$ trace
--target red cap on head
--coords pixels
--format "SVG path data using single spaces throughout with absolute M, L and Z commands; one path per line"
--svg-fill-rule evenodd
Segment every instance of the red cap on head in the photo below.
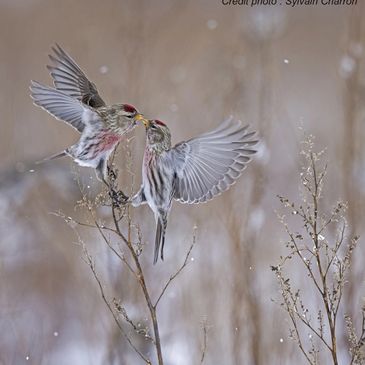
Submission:
M 166 126 L 166 124 L 159 120 L 155 120 L 155 123 L 162 126 Z
M 134 113 L 136 112 L 136 108 L 133 106 L 129 104 L 124 104 L 124 110 L 129 113 Z

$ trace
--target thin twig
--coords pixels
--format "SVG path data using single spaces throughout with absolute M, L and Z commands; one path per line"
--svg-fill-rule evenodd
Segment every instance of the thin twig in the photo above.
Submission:
M 208 333 L 207 323 L 205 319 L 203 322 L 203 342 L 201 351 L 201 355 L 200 364 L 203 364 L 205 358 L 207 347 L 207 331 Z
M 112 205 L 112 214 L 115 226 L 117 232 L 120 237 L 127 246 L 131 254 L 135 264 L 136 268 L 136 275 L 146 301 L 147 306 L 149 310 L 151 319 L 153 326 L 155 342 L 156 351 L 159 365 L 163 365 L 163 360 L 159 330 L 156 309 L 153 304 L 146 284 L 144 274 L 140 263 L 139 258 L 130 240 L 126 239 L 123 233 L 121 232 L 118 220 L 116 214 L 114 205 Z
M 95 224 L 99 231 L 99 232 L 109 248 L 127 267 L 131 273 L 135 276 L 136 276 L 136 273 L 127 260 L 123 254 L 121 255 L 113 246 L 107 238 L 101 228 L 98 224 L 96 220 L 95 219 Z
M 187 266 L 189 258 L 195 243 L 195 241 L 194 239 L 185 257 L 185 259 L 183 263 L 177 271 L 172 275 L 171 275 L 169 279 L 166 283 L 156 301 L 154 305 L 155 308 L 157 308 L 159 302 L 163 296 L 169 286 L 174 280 L 184 269 Z
M 122 315 L 124 319 L 133 329 L 138 335 L 143 335 L 143 337 L 149 340 L 154 344 L 155 344 L 155 339 L 148 334 L 148 329 L 144 328 L 139 328 L 139 326 L 135 324 L 133 320 L 129 317 L 125 308 L 118 302 L 116 298 L 113 298 L 113 303 L 117 311 Z
M 87 250 L 88 249 L 84 246 L 83 250 L 86 258 L 85 261 L 87 263 L 91 270 L 96 281 L 97 281 L 102 298 L 112 315 L 119 329 L 127 341 L 128 343 L 133 349 L 143 360 L 146 364 L 151 365 L 151 361 L 141 353 L 138 349 L 133 343 L 127 334 L 124 330 L 111 306 L 111 305 L 106 296 L 101 282 L 96 271 L 94 262 L 93 261 L 91 256 Z

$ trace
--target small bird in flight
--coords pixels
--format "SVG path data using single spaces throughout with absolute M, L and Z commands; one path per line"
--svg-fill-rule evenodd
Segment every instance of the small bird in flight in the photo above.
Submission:
M 49 55 L 52 65 L 47 66 L 53 79 L 54 88 L 43 85 L 35 81 L 31 81 L 31 95 L 35 105 L 39 106 L 58 119 L 74 127 L 81 135 L 77 142 L 63 151 L 44 160 L 51 160 L 68 155 L 81 166 L 85 166 L 95 168 L 98 179 L 108 185 L 107 161 L 110 155 L 126 133 L 132 130 L 139 120 L 145 120 L 142 114 L 138 112 L 136 108 L 128 104 L 115 104 L 107 106 L 99 94 L 96 87 L 77 64 L 60 46 L 52 47 L 53 54 Z
M 171 147 L 171 134 L 166 124 L 158 120 L 142 120 L 146 128 L 146 145 L 144 155 L 142 171 L 142 184 L 140 190 L 129 201 L 135 207 L 147 203 L 154 213 L 157 227 L 155 239 L 154 264 L 158 261 L 159 252 L 163 261 L 163 254 L 168 215 L 171 209 L 173 200 L 191 204 L 205 202 L 224 192 L 238 179 L 256 151 L 252 148 L 259 142 L 254 137 L 256 132 L 248 132 L 248 126 L 230 117 L 214 130 Z

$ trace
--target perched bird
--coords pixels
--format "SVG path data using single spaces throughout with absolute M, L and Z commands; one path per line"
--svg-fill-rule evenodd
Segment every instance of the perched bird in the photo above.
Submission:
M 81 135 L 77 143 L 67 148 L 63 151 L 42 161 L 50 160 L 68 155 L 81 166 L 93 167 L 96 171 L 97 178 L 109 186 L 107 178 L 107 162 L 110 155 L 125 134 L 133 129 L 139 120 L 144 120 L 143 115 L 138 112 L 135 107 L 128 104 L 114 104 L 108 107 L 99 94 L 94 83 L 88 80 L 85 74 L 76 63 L 59 45 L 52 47 L 54 55 L 48 55 L 53 65 L 47 66 L 53 79 L 55 89 L 31 80 L 31 95 L 35 105 L 39 106 L 58 119 L 67 123 L 76 129 Z
M 230 117 L 214 130 L 171 147 L 171 135 L 169 129 L 163 122 L 156 120 L 144 120 L 146 131 L 146 145 L 144 155 L 142 171 L 142 184 L 140 190 L 129 201 L 134 207 L 147 203 L 154 213 L 157 227 L 155 239 L 154 264 L 158 261 L 159 251 L 162 261 L 168 215 L 174 200 L 189 204 L 206 202 L 228 189 L 239 177 L 250 160 L 252 155 L 257 152 L 252 147 L 257 144 L 258 140 L 253 138 L 257 132 L 248 132 L 248 127 Z

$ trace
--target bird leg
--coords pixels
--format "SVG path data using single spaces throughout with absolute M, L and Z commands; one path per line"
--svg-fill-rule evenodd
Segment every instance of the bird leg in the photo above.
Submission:
M 109 191 L 109 195 L 112 200 L 112 204 L 116 207 L 118 207 L 118 208 L 127 204 L 129 200 L 129 197 L 124 194 L 123 191 L 119 190 L 119 191 L 112 189 Z
M 109 189 L 109 195 L 112 200 L 113 206 L 114 204 L 117 208 L 118 207 L 122 206 L 128 203 L 129 197 L 121 190 L 115 190 L 117 174 L 116 173 L 111 167 L 107 166 L 107 173 L 109 178 L 109 182 L 108 184 L 104 178 L 103 177 L 104 184 L 105 182 Z

